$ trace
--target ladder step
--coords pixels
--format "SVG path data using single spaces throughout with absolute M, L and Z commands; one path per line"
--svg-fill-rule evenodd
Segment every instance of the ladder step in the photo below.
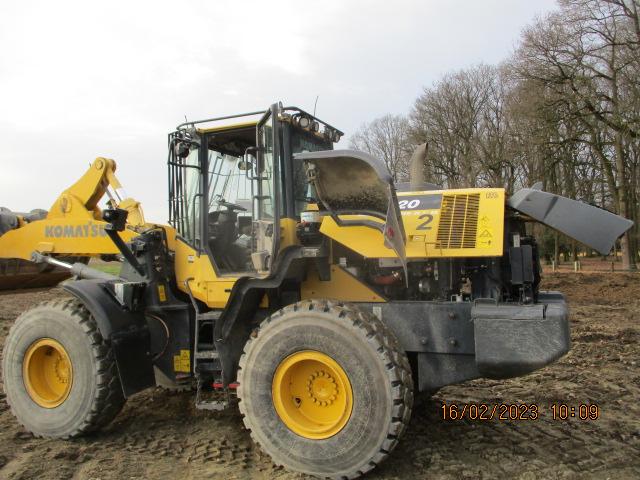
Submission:
M 219 357 L 218 352 L 214 350 L 205 350 L 203 351 L 199 351 L 195 352 L 194 357 L 197 359 L 218 359 Z
M 199 381 L 196 391 L 195 408 L 201 410 L 209 410 L 216 411 L 225 410 L 237 402 L 235 395 L 235 388 L 237 388 L 237 384 L 229 385 L 229 389 L 216 388 L 216 385 L 221 385 L 220 381 L 216 381 L 209 383 L 209 381 L 205 383 L 212 386 L 208 388 L 204 388 L 203 382 Z
M 196 320 L 199 321 L 215 320 L 219 319 L 222 313 L 221 309 L 220 311 L 213 311 L 202 313 L 196 315 Z

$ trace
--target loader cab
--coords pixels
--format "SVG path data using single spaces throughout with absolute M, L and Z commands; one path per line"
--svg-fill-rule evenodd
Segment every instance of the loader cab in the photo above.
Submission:
M 169 137 L 169 194 L 170 222 L 178 231 L 178 241 L 186 243 L 200 255 L 207 254 L 218 277 L 265 276 L 269 274 L 278 253 L 288 245 L 296 243 L 295 228 L 301 213 L 309 203 L 309 190 L 303 163 L 292 158 L 295 153 L 333 149 L 333 142 L 338 140 L 343 133 L 300 109 L 274 104 L 266 111 L 205 120 L 181 125 Z

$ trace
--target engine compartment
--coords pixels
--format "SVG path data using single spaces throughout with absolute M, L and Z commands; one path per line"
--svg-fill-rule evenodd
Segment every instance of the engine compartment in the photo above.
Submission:
M 366 258 L 337 242 L 332 243 L 332 262 L 341 267 L 372 289 L 390 300 L 403 301 L 442 301 L 469 302 L 479 299 L 490 299 L 500 302 L 535 303 L 537 299 L 541 268 L 539 262 L 538 247 L 534 237 L 527 234 L 524 220 L 515 212 L 510 212 L 505 225 L 503 255 L 498 257 L 437 258 L 427 259 L 408 259 L 406 273 L 400 260 L 396 258 Z

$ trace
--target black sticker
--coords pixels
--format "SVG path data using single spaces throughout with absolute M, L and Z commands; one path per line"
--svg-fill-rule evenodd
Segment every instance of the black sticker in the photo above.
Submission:
M 417 210 L 440 209 L 442 198 L 442 194 L 427 194 L 425 195 L 406 195 L 400 196 L 398 201 L 400 210 Z

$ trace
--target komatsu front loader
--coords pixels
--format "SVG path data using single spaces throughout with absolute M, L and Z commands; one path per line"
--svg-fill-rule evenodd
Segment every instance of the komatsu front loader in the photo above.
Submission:
M 354 478 L 372 469 L 389 455 L 400 439 L 410 419 L 415 394 L 480 377 L 505 378 L 524 375 L 555 361 L 569 350 L 568 308 L 561 293 L 541 291 L 537 244 L 526 228 L 528 222 L 542 222 L 606 254 L 631 222 L 606 211 L 536 189 L 523 189 L 508 199 L 501 188 L 442 189 L 418 182 L 397 190 L 384 163 L 362 152 L 332 149 L 342 132 L 298 108 L 275 104 L 266 111 L 183 124 L 168 136 L 168 160 L 170 225 L 139 224 L 134 234 L 125 208 L 109 208 L 99 212 L 106 236 L 125 260 L 120 275 L 111 276 L 53 258 L 59 238 L 51 239 L 52 250 L 35 241 L 21 246 L 36 261 L 68 268 L 78 278 L 63 285 L 71 298 L 42 304 L 22 314 L 10 331 L 3 352 L 4 389 L 12 411 L 26 429 L 40 436 L 69 438 L 97 430 L 113 420 L 129 396 L 155 385 L 154 367 L 175 384 L 193 381 L 197 408 L 220 409 L 237 402 L 251 436 L 278 465 L 319 477 Z M 82 229 L 97 221 L 95 216 L 73 225 Z

